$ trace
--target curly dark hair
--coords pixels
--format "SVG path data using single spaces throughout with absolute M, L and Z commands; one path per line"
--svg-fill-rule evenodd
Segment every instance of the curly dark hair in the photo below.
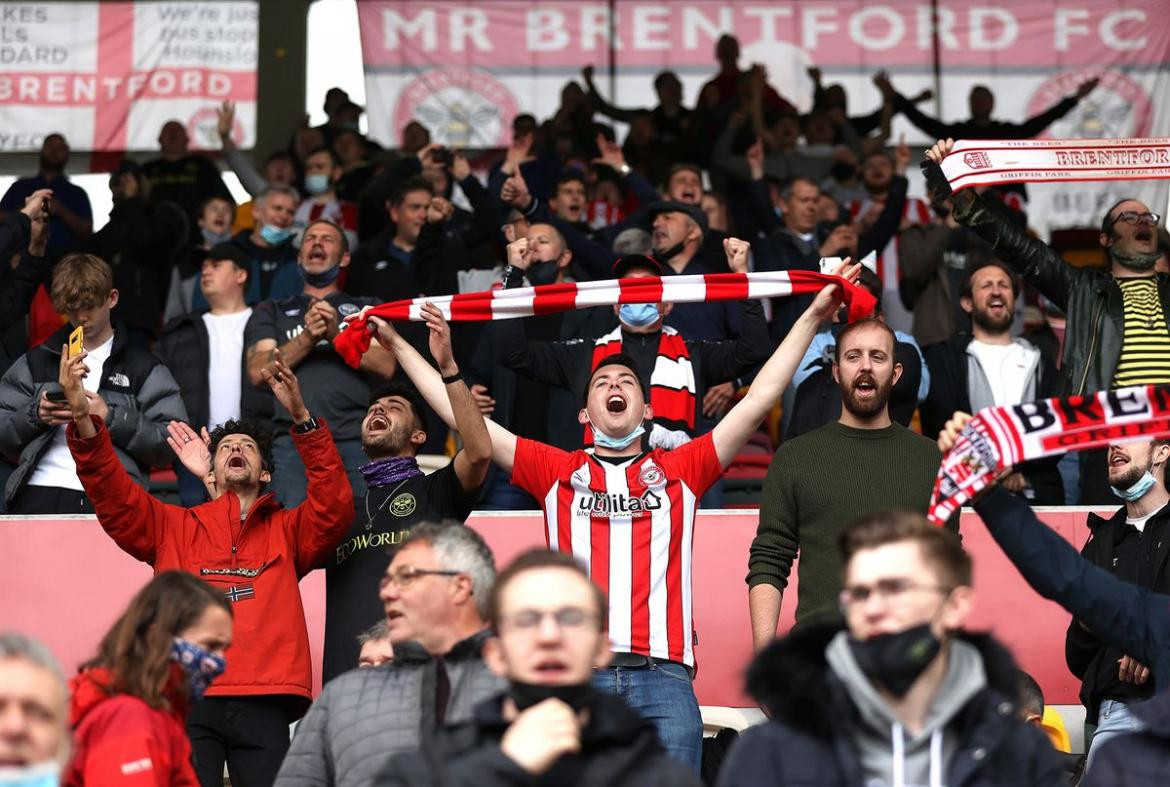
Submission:
M 218 426 L 210 432 L 210 439 L 209 450 L 213 461 L 219 444 L 227 435 L 239 434 L 248 436 L 255 440 L 262 463 L 262 470 L 272 472 L 272 435 L 270 431 L 255 422 L 243 419 L 231 419 Z

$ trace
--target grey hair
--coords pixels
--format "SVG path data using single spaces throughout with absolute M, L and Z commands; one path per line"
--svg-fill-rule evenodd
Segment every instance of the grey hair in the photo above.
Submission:
M 486 619 L 489 595 L 496 576 L 494 557 L 488 545 L 476 531 L 453 519 L 437 523 L 427 522 L 414 526 L 399 547 L 400 551 L 410 543 L 421 542 L 429 545 L 444 568 L 468 574 L 472 583 L 472 593 L 479 615 Z
M 254 199 L 254 206 L 263 208 L 266 205 L 269 198 L 274 195 L 281 194 L 288 196 L 293 199 L 295 203 L 300 203 L 300 196 L 296 189 L 291 186 L 285 185 L 270 185 L 261 191 Z
M 650 233 L 643 229 L 636 227 L 630 227 L 617 234 L 613 242 L 613 251 L 623 256 L 636 254 L 649 256 L 652 252 L 652 242 Z
M 360 646 L 364 646 L 368 642 L 389 639 L 388 620 L 383 618 L 368 629 L 357 636 L 357 641 Z
M 9 631 L 0 633 L 0 661 L 9 660 L 22 660 L 34 665 L 45 669 L 50 672 L 63 688 L 66 681 L 63 671 L 58 661 L 48 649 L 39 642 L 23 634 Z

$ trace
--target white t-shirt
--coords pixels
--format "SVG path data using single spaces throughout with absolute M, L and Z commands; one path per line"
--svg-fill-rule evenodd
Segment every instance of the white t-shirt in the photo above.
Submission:
M 996 406 L 1005 406 L 1019 404 L 1022 400 L 1028 377 L 1029 357 L 1025 349 L 1013 342 L 1007 345 L 989 344 L 973 339 L 968 346 L 970 352 L 976 356 L 989 382 Z
M 245 326 L 252 312 L 250 307 L 239 312 L 221 315 L 203 314 L 202 319 L 208 333 L 209 351 L 208 381 L 209 385 L 209 430 L 228 420 L 239 418 L 242 380 L 242 363 Z
M 77 476 L 75 463 L 66 443 L 65 426 L 55 427 L 55 432 L 49 447 L 38 462 L 28 482 L 30 486 L 39 486 L 65 488 L 81 491 L 83 488 Z M 111 353 L 113 341 L 112 337 L 99 347 L 89 350 L 84 360 L 88 373 L 82 380 L 85 391 L 97 393 L 102 378 L 104 365 Z
M 1126 523 L 1134 527 L 1140 533 L 1144 533 L 1144 529 L 1149 519 L 1162 511 L 1161 507 L 1143 516 L 1134 518 L 1126 517 Z

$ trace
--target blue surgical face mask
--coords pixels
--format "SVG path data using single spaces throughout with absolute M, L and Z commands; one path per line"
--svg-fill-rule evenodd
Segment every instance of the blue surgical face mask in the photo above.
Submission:
M 1119 498 L 1127 502 L 1134 502 L 1142 498 L 1156 483 L 1156 479 L 1148 469 L 1134 484 L 1125 489 L 1121 489 L 1111 486 L 1110 488 L 1113 494 Z
M 311 195 L 317 195 L 328 191 L 330 187 L 330 183 L 328 175 L 324 174 L 307 174 L 304 179 L 305 190 Z
M 318 273 L 311 273 L 305 269 L 303 265 L 298 262 L 297 265 L 298 271 L 305 282 L 311 286 L 318 287 L 324 287 L 328 286 L 337 280 L 341 271 L 341 266 L 337 265 L 325 271 Z
M 226 661 L 222 656 L 218 656 L 195 644 L 177 637 L 172 642 L 171 657 L 180 667 L 188 678 L 189 698 L 192 703 L 201 699 L 213 680 L 226 670 Z
M 288 240 L 293 235 L 293 230 L 291 227 L 285 228 L 278 227 L 274 225 L 265 223 L 261 226 L 260 233 L 261 237 L 270 245 L 278 245 Z
M 609 449 L 616 450 L 621 450 L 628 447 L 645 433 L 645 425 L 639 424 L 636 428 L 624 437 L 617 438 L 609 436 L 596 427 L 593 428 L 593 439 L 595 445 Z
M 661 317 L 656 304 L 646 303 L 639 304 L 621 304 L 619 311 L 619 317 L 620 321 L 631 327 L 639 328 L 651 325 Z
M 231 230 L 221 233 L 210 230 L 205 227 L 201 227 L 201 233 L 205 243 L 212 246 L 231 240 Z
M 0 787 L 59 787 L 62 767 L 56 760 L 29 766 L 18 766 L 0 767 Z

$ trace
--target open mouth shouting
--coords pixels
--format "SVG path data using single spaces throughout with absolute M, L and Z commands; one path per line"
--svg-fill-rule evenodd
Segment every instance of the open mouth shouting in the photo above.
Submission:
M 875 394 L 877 390 L 877 386 L 875 378 L 871 375 L 867 374 L 861 374 L 854 380 L 853 387 L 855 393 L 860 397 L 867 398 Z
M 242 455 L 234 454 L 227 459 L 226 468 L 229 470 L 247 470 L 247 462 Z
M 367 431 L 370 435 L 383 432 L 388 430 L 390 426 L 388 419 L 381 415 L 373 415 L 367 423 Z
M 319 244 L 313 244 L 307 256 L 307 260 L 311 262 L 319 262 L 323 263 L 328 262 L 328 255 L 324 247 Z
M 628 403 L 625 397 L 619 393 L 611 393 L 606 400 L 606 408 L 608 412 L 618 414 L 622 413 L 628 408 Z
M 1125 465 L 1129 464 L 1129 457 L 1120 451 L 1115 450 L 1110 452 L 1109 459 L 1109 466 L 1111 469 L 1125 466 Z
M 1154 240 L 1156 236 L 1153 228 L 1143 224 L 1135 231 L 1134 236 L 1135 240 L 1142 242 L 1150 242 Z

